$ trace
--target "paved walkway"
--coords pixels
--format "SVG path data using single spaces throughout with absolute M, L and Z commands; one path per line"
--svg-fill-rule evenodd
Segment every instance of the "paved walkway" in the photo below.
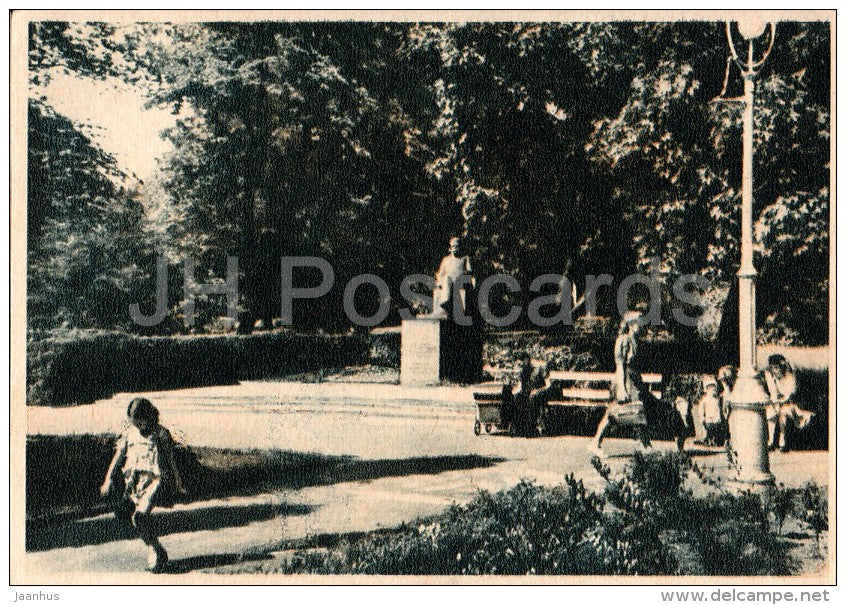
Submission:
M 591 467 L 586 437 L 524 439 L 493 435 L 473 436 L 472 388 L 443 387 L 421 390 L 381 384 L 311 384 L 265 382 L 147 394 L 162 411 L 162 421 L 187 445 L 238 448 L 276 449 L 353 456 L 360 460 L 413 462 L 384 466 L 398 469 L 372 478 L 258 495 L 197 502 L 161 511 L 165 545 L 180 573 L 222 567 L 244 554 L 266 552 L 283 540 L 388 527 L 440 512 L 451 503 L 467 503 L 480 489 L 501 490 L 526 477 L 546 486 L 561 483 L 565 474 L 572 472 L 590 486 L 601 489 L 601 481 Z M 122 538 L 103 541 L 112 519 L 104 516 L 54 526 L 47 541 L 60 547 L 26 554 L 26 568 L 53 583 L 61 581 L 63 574 L 85 572 L 89 581 L 96 581 L 96 574 L 135 571 L 144 567 L 144 549 L 139 541 Z M 127 402 L 135 393 L 75 408 L 28 408 L 28 434 L 73 434 L 117 432 L 122 424 Z M 828 484 L 828 456 L 826 452 L 774 453 L 770 464 L 778 482 L 798 486 L 809 480 Z M 611 439 L 607 445 L 612 466 L 624 464 L 635 443 Z M 696 456 L 701 465 L 727 473 L 725 457 L 705 449 Z M 660 442 L 655 447 L 670 450 L 671 443 Z

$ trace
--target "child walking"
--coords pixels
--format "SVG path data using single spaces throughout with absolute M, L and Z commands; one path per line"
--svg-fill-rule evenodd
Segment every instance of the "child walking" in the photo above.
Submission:
M 163 571 L 168 561 L 168 555 L 157 536 L 151 520 L 151 508 L 176 494 L 185 493 L 173 456 L 173 440 L 168 430 L 159 424 L 159 410 L 146 398 L 135 398 L 129 404 L 127 411 L 129 425 L 117 442 L 116 450 L 100 490 L 102 496 L 108 496 L 118 485 L 122 474 L 123 490 L 115 514 L 117 521 L 130 524 L 148 548 L 148 569 L 156 574 Z

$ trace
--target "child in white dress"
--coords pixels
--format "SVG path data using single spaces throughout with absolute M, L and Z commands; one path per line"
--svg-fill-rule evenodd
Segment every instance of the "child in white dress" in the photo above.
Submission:
M 717 381 L 712 375 L 706 375 L 703 379 L 702 383 L 704 392 L 699 402 L 698 406 L 702 419 L 702 423 L 706 433 L 704 442 L 706 445 L 717 446 L 722 445 L 724 441 L 724 427 L 723 404 L 722 399 L 719 394 L 719 386 Z
M 151 521 L 152 508 L 177 494 L 185 493 L 173 456 L 173 440 L 168 430 L 159 424 L 159 412 L 151 402 L 144 398 L 135 398 L 130 403 L 127 410 L 129 425 L 118 440 L 115 453 L 100 490 L 103 496 L 108 496 L 114 489 L 121 476 L 123 480 L 123 491 L 120 502 L 116 510 L 116 519 L 130 523 L 138 535 L 148 547 L 148 569 L 156 573 L 163 571 L 168 561 L 168 556 L 157 536 Z

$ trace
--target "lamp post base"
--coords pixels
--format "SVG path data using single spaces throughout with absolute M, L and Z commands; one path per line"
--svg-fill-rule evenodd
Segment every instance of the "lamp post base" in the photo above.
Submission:
M 739 377 L 732 391 L 731 402 L 731 414 L 729 419 L 731 442 L 729 453 L 737 472 L 733 482 L 743 489 L 765 488 L 774 485 L 774 477 L 770 471 L 768 447 L 770 437 L 766 415 L 766 407 L 770 399 L 754 374 L 747 373 Z

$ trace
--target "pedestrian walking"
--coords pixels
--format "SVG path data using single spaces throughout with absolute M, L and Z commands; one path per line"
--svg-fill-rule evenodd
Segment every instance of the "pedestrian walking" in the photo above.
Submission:
M 155 574 L 164 570 L 168 561 L 168 556 L 157 535 L 151 517 L 152 508 L 157 505 L 171 505 L 177 495 L 184 495 L 185 491 L 173 455 L 174 443 L 169 431 L 159 423 L 159 411 L 148 399 L 138 397 L 132 400 L 127 407 L 128 426 L 117 442 L 114 455 L 100 490 L 101 494 L 106 497 L 122 488 L 115 512 L 116 519 L 120 522 L 129 524 L 148 548 L 147 568 Z
M 622 317 L 614 347 L 615 373 L 612 389 L 614 393 L 614 399 L 609 405 L 598 427 L 593 444 L 593 451 L 598 456 L 603 457 L 604 453 L 600 446 L 608 430 L 615 425 L 637 427 L 642 445 L 646 448 L 651 444 L 648 433 L 646 416 L 643 404 L 643 395 L 644 387 L 641 378 L 637 355 L 638 351 L 637 336 L 640 330 L 641 314 L 636 311 L 629 311 Z

